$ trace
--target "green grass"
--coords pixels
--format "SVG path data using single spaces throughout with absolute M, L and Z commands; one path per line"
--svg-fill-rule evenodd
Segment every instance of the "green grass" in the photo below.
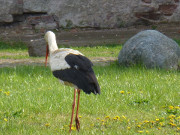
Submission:
M 25 43 L 19 42 L 6 42 L 0 41 L 0 54 L 3 53 L 3 55 L 0 55 L 0 59 L 22 59 L 35 58 L 39 58 L 37 57 L 29 57 L 28 52 L 27 54 L 28 49 Z M 71 48 L 79 51 L 85 55 L 85 56 L 90 57 L 117 57 L 120 50 L 121 50 L 122 46 L 123 45 L 101 45 L 103 46 L 86 47 L 69 47 Z M 58 47 L 62 47 L 64 46 L 60 46 Z M 10 53 L 12 54 L 9 54 Z
M 76 131 L 72 131 L 72 134 L 118 134 L 131 135 L 149 132 L 149 134 L 178 134 L 180 129 L 180 111 L 179 107 L 180 103 L 180 73 L 177 71 L 168 71 L 155 69 L 148 70 L 142 67 L 133 67 L 129 68 L 121 67 L 115 63 L 111 65 L 103 67 L 97 66 L 94 69 L 101 87 L 102 95 L 87 95 L 81 91 L 80 108 L 79 116 L 83 116 L 80 118 L 81 128 L 79 133 Z M 21 66 L 14 68 L 0 68 L 0 98 L 0 130 L 1 134 L 5 134 L 12 135 L 16 134 L 20 135 L 29 134 L 68 134 L 68 126 L 70 122 L 73 94 L 73 88 L 61 85 L 57 79 L 52 76 L 49 68 L 37 66 Z
M 79 51 L 85 55 L 85 56 L 90 57 L 117 57 L 119 52 L 122 48 L 122 45 L 102 45 L 104 46 L 100 46 L 86 47 L 69 47 L 71 48 Z
M 79 133 L 76 131 L 72 131 L 72 134 L 106 134 L 120 134 L 124 135 L 145 134 L 176 134 L 180 133 L 180 82 L 180 75 L 179 71 L 169 71 L 154 69 L 146 69 L 142 67 L 131 67 L 129 68 L 121 67 L 116 63 L 114 63 L 109 66 L 95 66 L 94 69 L 101 87 L 102 95 L 87 95 L 81 91 L 80 108 L 80 117 L 81 129 Z M 38 66 L 19 66 L 14 68 L 0 68 L 0 134 L 6 135 L 12 135 L 16 134 L 20 135 L 39 134 L 68 134 L 71 113 L 73 94 L 73 88 L 61 85 L 57 79 L 53 77 L 49 68 Z M 0 54 L 0 59 L 24 59 L 29 58 L 26 45 L 23 43 L 14 43 L 0 42 Z M 122 46 L 118 45 L 107 46 L 89 47 L 70 47 L 80 51 L 88 57 L 117 57 Z M 175 41 L 180 44 L 179 40 Z

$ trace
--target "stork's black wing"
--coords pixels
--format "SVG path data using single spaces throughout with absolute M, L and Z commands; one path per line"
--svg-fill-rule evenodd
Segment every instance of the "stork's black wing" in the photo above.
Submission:
M 97 80 L 93 70 L 92 68 L 93 64 L 92 63 L 89 59 L 84 56 L 80 55 L 70 54 L 65 57 L 66 62 L 70 65 L 71 68 L 62 70 L 54 71 L 53 70 L 53 75 L 58 78 L 64 81 L 70 82 L 74 84 L 80 89 L 82 89 L 85 93 L 90 94 L 91 92 L 95 94 L 100 94 L 100 88 Z

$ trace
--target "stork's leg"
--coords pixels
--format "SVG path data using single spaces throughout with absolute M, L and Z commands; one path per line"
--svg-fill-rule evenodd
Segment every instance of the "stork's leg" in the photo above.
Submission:
M 72 113 L 71 117 L 70 128 L 69 132 L 71 132 L 71 129 L 73 120 L 74 112 L 76 101 L 76 90 L 78 89 L 74 89 L 74 98 L 72 106 Z
M 79 107 L 80 97 L 80 90 L 78 89 L 77 88 L 78 96 L 77 108 L 75 120 L 76 122 L 76 127 L 79 132 L 80 129 L 80 124 L 78 114 Z

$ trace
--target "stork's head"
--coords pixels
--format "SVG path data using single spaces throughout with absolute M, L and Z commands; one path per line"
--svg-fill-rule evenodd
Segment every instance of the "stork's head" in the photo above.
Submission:
M 51 31 L 47 31 L 44 38 L 45 38 L 46 43 L 48 43 L 52 40 L 55 39 L 55 34 Z
M 57 49 L 58 49 L 56 42 L 56 38 L 55 34 L 51 31 L 47 31 L 49 32 L 46 32 L 45 37 L 44 37 L 47 44 L 46 49 L 46 53 L 45 66 L 47 65 L 47 60 L 49 53 L 49 49 L 50 51 L 50 53 L 56 50 Z

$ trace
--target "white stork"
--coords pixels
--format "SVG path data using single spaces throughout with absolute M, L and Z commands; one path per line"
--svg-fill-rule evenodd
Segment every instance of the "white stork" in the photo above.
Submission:
M 56 38 L 54 33 L 50 31 L 47 31 L 45 35 L 45 39 L 47 43 L 46 54 L 46 58 L 45 65 L 47 65 L 47 59 L 49 52 L 50 54 L 50 67 L 52 72 L 55 77 L 59 79 L 62 84 L 67 85 L 74 87 L 74 98 L 72 106 L 72 112 L 70 126 L 70 131 L 71 133 L 71 129 L 73 120 L 74 111 L 76 102 L 76 92 L 78 92 L 77 110 L 76 113 L 75 119 L 76 125 L 78 132 L 80 128 L 80 124 L 78 116 L 79 103 L 80 95 L 80 90 L 82 90 L 87 94 L 93 93 L 96 94 L 100 94 L 100 88 L 92 67 L 93 66 L 92 62 L 81 53 L 79 51 L 71 49 L 65 48 L 58 49 L 57 43 L 56 42 Z

